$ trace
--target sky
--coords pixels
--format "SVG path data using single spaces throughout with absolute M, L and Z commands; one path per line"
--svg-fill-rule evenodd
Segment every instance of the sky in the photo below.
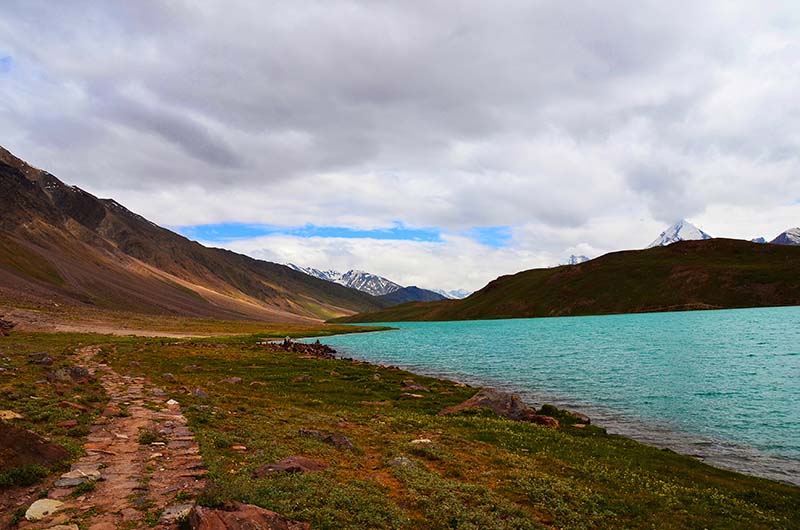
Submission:
M 111 197 L 149 219 L 202 242 L 269 260 L 325 269 L 364 269 L 409 286 L 475 290 L 499 275 L 564 262 L 572 254 L 594 257 L 618 249 L 643 248 L 671 223 L 685 217 L 715 237 L 772 238 L 800 220 L 800 3 L 760 1 L 653 2 L 587 1 L 305 1 L 301 2 L 177 0 L 91 1 L 4 0 L 0 22 L 0 144 L 25 160 L 101 197 Z

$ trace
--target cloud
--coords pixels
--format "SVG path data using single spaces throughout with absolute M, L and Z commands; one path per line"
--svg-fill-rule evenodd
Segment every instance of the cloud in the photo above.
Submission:
M 800 164 L 800 79 L 795 75 L 800 56 L 800 6 L 787 3 L 709 1 L 675 6 L 656 1 L 547 3 L 512 0 L 500 4 L 475 1 L 378 2 L 351 0 L 320 2 L 123 1 L 54 3 L 42 0 L 5 1 L 0 31 L 0 62 L 0 136 L 5 147 L 66 180 L 99 195 L 110 196 L 156 222 L 173 226 L 243 223 L 289 227 L 309 225 L 369 230 L 393 227 L 430 228 L 472 240 L 491 227 L 510 227 L 495 270 L 509 270 L 570 255 L 570 248 L 600 251 L 644 246 L 677 217 L 699 218 L 711 233 L 770 232 L 778 225 L 797 226 Z M 424 253 L 444 259 L 487 252 L 478 242 L 453 254 Z M 408 255 L 395 269 L 413 269 L 417 262 Z M 479 270 L 479 258 L 458 258 Z

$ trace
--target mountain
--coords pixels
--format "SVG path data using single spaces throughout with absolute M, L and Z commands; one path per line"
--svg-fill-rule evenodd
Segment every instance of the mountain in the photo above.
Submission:
M 712 237 L 689 222 L 685 220 L 680 220 L 661 233 L 647 248 L 659 246 L 665 246 L 679 241 L 698 240 L 702 240 L 711 239 Z
M 303 267 L 290 263 L 287 266 L 297 271 L 328 281 L 337 283 L 344 286 L 364 292 L 377 297 L 397 291 L 404 287 L 391 281 L 386 278 L 363 271 L 357 270 L 350 270 L 344 273 L 333 270 L 321 270 L 309 267 Z
M 445 290 L 439 289 L 437 290 L 433 290 L 433 292 L 437 293 L 448 299 L 462 299 L 469 296 L 473 293 L 464 289 L 450 290 Z
M 401 304 L 411 302 L 432 302 L 446 300 L 446 297 L 436 292 L 419 288 L 415 286 L 410 286 L 399 289 L 378 297 L 379 300 L 387 307 L 395 306 Z
M 568 260 L 565 264 L 568 265 L 575 265 L 586 262 L 590 260 L 590 258 L 584 255 L 576 256 L 578 255 L 571 255 Z
M 786 245 L 795 246 L 800 245 L 800 227 L 798 228 L 792 228 L 785 231 L 770 242 L 773 244 L 782 245 Z
M 378 308 L 376 300 L 368 295 L 297 272 L 285 266 L 258 260 L 222 249 L 208 248 L 157 225 L 110 199 L 100 199 L 75 186 L 68 186 L 49 173 L 31 166 L 0 147 L 0 305 L 33 308 L 60 308 L 64 311 L 91 309 L 215 318 L 299 322 L 316 321 Z
M 667 246 L 659 246 L 647 249 L 611 253 L 578 265 L 530 270 L 498 278 L 466 299 L 427 303 L 406 304 L 378 312 L 362 314 L 340 320 L 350 322 L 386 322 L 408 320 L 455 320 L 583 315 L 770 306 L 800 305 L 800 247 L 757 244 L 740 240 L 713 239 L 680 242 Z
M 763 237 L 757 237 L 759 238 L 754 238 L 750 240 L 751 242 L 760 244 L 764 244 L 767 242 L 765 238 Z

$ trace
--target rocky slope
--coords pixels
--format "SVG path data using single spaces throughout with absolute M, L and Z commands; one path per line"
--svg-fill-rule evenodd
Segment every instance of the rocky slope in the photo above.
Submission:
M 30 307 L 91 308 L 150 313 L 233 319 L 256 319 L 274 321 L 315 321 L 380 307 L 373 297 L 293 270 L 285 266 L 254 259 L 222 249 L 208 248 L 154 224 L 110 199 L 100 199 L 74 186 L 68 186 L 52 175 L 29 165 L 0 147 L 0 304 Z

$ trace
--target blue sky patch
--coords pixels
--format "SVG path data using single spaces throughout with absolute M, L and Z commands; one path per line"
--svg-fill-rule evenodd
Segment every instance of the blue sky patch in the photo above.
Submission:
M 510 226 L 494 226 L 490 227 L 474 227 L 467 235 L 483 245 L 497 248 L 507 246 L 510 241 L 512 236 L 512 232 Z
M 0 73 L 6 73 L 10 71 L 13 63 L 12 57 L 8 55 L 0 56 Z
M 213 242 L 220 242 L 274 235 L 285 235 L 306 238 L 314 237 L 337 238 L 366 238 L 388 240 L 406 240 L 426 242 L 441 242 L 441 233 L 438 229 L 430 228 L 410 228 L 397 224 L 391 228 L 366 230 L 338 227 L 307 225 L 296 227 L 284 227 L 272 225 L 233 223 L 172 227 L 175 231 L 191 239 Z

